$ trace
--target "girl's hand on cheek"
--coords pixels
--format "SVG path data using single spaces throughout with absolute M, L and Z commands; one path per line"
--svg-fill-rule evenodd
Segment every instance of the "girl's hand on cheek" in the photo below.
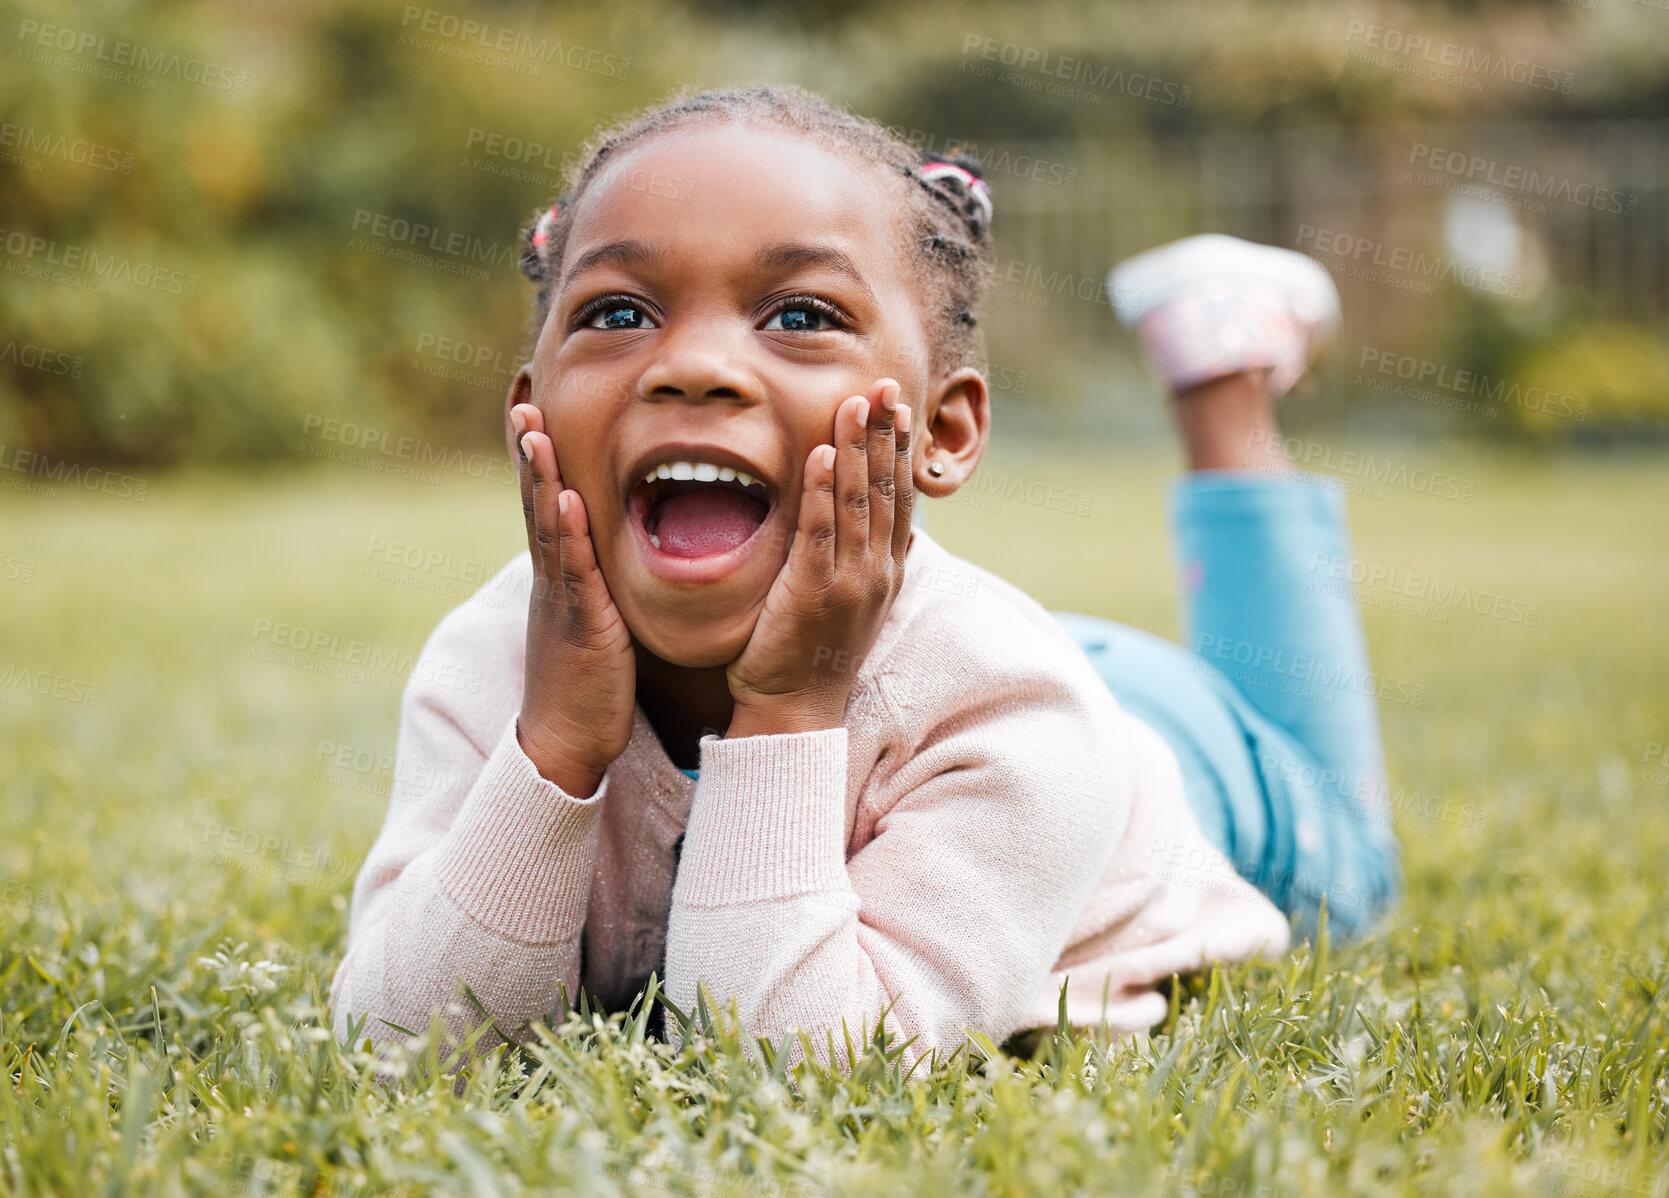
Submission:
M 732 737 L 839 727 L 857 670 L 868 652 L 903 581 L 913 499 L 908 408 L 899 406 L 899 383 L 882 378 L 865 395 L 851 397 L 836 410 L 832 443 L 815 448 L 807 462 L 797 530 L 786 562 L 767 597 L 762 614 L 741 656 L 727 668 L 727 677 L 736 708 L 727 734 Z
M 553 441 L 545 432 L 542 413 L 530 403 L 512 408 L 522 450 L 520 481 L 533 573 L 526 642 L 524 696 L 517 722 L 518 740 L 540 774 L 572 796 L 583 798 L 594 794 L 608 765 L 623 752 L 631 734 L 635 702 L 635 664 L 630 633 L 613 602 L 595 560 L 584 503 L 577 492 L 562 489 Z

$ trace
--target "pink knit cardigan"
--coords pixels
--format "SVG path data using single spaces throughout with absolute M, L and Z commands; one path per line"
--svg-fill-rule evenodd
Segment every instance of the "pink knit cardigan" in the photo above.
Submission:
M 689 1010 L 699 979 L 757 1035 L 861 1029 L 891 1005 L 888 1028 L 915 1040 L 906 1057 L 961 1045 L 966 1028 L 1000 1039 L 1025 1027 L 1054 1024 L 1063 981 L 1073 1023 L 1136 1033 L 1163 1019 L 1167 1005 L 1155 984 L 1205 963 L 1285 950 L 1287 921 L 1206 842 L 1186 802 L 1174 753 L 1150 728 L 1121 710 L 1070 636 L 1032 599 L 916 532 L 907 557 L 907 580 L 855 680 L 841 729 L 734 739 L 703 738 L 698 782 L 672 764 L 640 709 L 628 745 L 593 796 L 570 796 L 538 773 L 517 742 L 531 564 L 524 552 L 435 628 L 404 691 L 391 805 L 354 888 L 348 950 L 331 987 L 339 1035 L 351 1014 L 370 1014 L 369 1035 L 380 1043 L 397 1038 L 379 1019 L 421 1031 L 437 1009 L 459 1030 L 480 1022 L 472 1006 L 455 1004 L 461 978 L 506 1030 L 546 1016 L 581 985 L 608 1007 L 623 1006 L 657 970 L 672 1001 Z

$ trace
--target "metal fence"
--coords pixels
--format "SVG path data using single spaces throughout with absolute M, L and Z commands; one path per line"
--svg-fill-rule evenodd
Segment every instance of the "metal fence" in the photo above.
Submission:
M 1154 390 L 1114 319 L 1105 285 L 1109 267 L 1130 254 L 1191 232 L 1218 231 L 1303 250 L 1321 260 L 1336 277 L 1345 306 L 1344 342 L 1378 341 L 1419 353 L 1452 332 L 1461 306 L 1480 300 L 1543 319 L 1606 318 L 1663 329 L 1669 316 L 1669 122 L 1404 124 L 1375 128 L 1318 126 L 1280 131 L 977 147 L 997 200 L 997 271 L 986 320 L 994 388 L 1019 419 L 1120 431 L 1152 422 L 1122 399 Z

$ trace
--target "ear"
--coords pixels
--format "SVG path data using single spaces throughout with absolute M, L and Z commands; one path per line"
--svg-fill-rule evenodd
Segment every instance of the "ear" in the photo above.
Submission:
M 519 368 L 509 387 L 504 410 L 504 428 L 509 455 L 519 473 L 522 461 L 515 431 L 509 420 L 509 410 L 519 404 L 532 402 L 532 384 L 531 363 L 526 363 Z
M 946 498 L 966 483 L 981 459 L 988 440 L 990 419 L 988 386 L 981 373 L 970 367 L 961 367 L 943 377 L 929 392 L 919 419 L 924 432 L 916 437 L 912 457 L 915 488 L 929 498 Z M 943 466 L 943 472 L 936 476 L 927 467 L 933 461 Z

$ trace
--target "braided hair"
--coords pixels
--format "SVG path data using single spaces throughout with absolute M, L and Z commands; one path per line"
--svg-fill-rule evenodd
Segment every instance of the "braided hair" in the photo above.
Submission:
M 785 130 L 874 164 L 897 181 L 907 214 L 910 259 L 924 293 L 938 297 L 928 331 L 933 365 L 946 370 L 965 365 L 984 367 L 984 345 L 977 318 L 991 262 L 991 200 L 977 158 L 964 154 L 924 155 L 879 124 L 854 115 L 799 87 L 764 87 L 682 92 L 593 136 L 566 174 L 564 195 L 536 214 L 523 233 L 520 267 L 537 286 L 531 330 L 536 339 L 549 312 L 552 284 L 559 278 L 574 212 L 603 167 L 629 147 L 669 131 L 701 123 L 733 123 Z

